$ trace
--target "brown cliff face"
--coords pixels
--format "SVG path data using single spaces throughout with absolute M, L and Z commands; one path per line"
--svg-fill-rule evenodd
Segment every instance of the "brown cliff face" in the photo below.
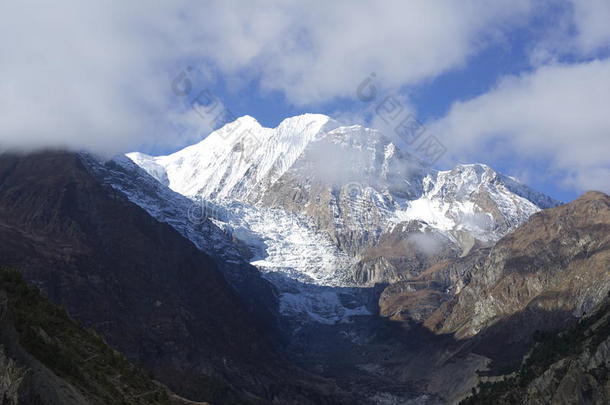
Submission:
M 588 192 L 572 203 L 540 212 L 534 215 L 523 225 L 499 241 L 491 250 L 484 262 L 471 271 L 469 284 L 455 297 L 450 314 L 436 330 L 442 332 L 454 332 L 459 337 L 469 337 L 498 322 L 521 313 L 556 313 L 561 312 L 578 317 L 600 302 L 610 288 L 610 197 L 602 193 Z M 532 324 L 531 328 L 545 326 Z
M 26 156 L 6 155 L 0 157 L 0 264 L 22 270 L 26 280 L 37 286 L 54 302 L 66 308 L 73 317 L 102 334 L 111 345 L 127 355 L 129 359 L 143 364 L 159 379 L 175 391 L 192 399 L 223 403 L 249 398 L 270 399 L 288 395 L 297 403 L 317 403 L 307 398 L 306 382 L 295 394 L 288 382 L 290 371 L 272 371 L 278 362 L 268 338 L 256 318 L 226 281 L 212 260 L 168 225 L 157 222 L 144 211 L 101 183 L 90 173 L 76 154 L 57 152 Z M 321 382 L 320 389 L 330 389 Z
M 364 250 L 359 261 L 353 267 L 353 279 L 359 285 L 374 285 L 378 283 L 395 283 L 400 281 L 417 279 L 421 273 L 432 265 L 449 259 L 458 257 L 461 249 L 446 236 L 433 230 L 421 230 L 426 227 L 422 221 L 410 221 L 396 225 L 390 232 L 383 234 L 377 244 Z
M 574 324 L 584 313 L 590 313 L 606 296 L 610 288 L 610 197 L 602 193 L 589 192 L 574 202 L 535 214 L 524 224 L 500 240 L 494 247 L 473 249 L 467 256 L 436 263 L 415 277 L 389 285 L 380 296 L 379 305 L 381 314 L 406 325 L 421 324 L 441 337 L 449 339 L 432 351 L 429 359 L 444 359 L 431 366 L 422 366 L 419 374 L 429 373 L 431 381 L 440 381 L 436 386 L 430 385 L 428 389 L 433 392 L 439 389 L 449 404 L 463 397 L 479 379 L 475 370 L 486 370 L 484 374 L 493 375 L 508 369 L 514 370 L 531 345 L 532 337 L 537 330 L 546 331 L 562 329 Z M 451 383 L 451 374 L 446 372 L 446 364 L 459 364 L 464 381 L 456 385 Z M 573 377 L 571 373 L 563 383 L 574 389 L 572 378 L 591 379 L 576 366 Z M 544 377 L 532 386 L 532 390 L 553 387 L 552 375 Z M 479 358 L 481 362 L 469 368 L 467 358 Z M 530 403 L 544 403 L 544 394 L 539 394 L 540 402 Z M 401 364 L 402 369 L 413 368 L 407 364 Z
M 389 285 L 382 293 L 379 300 L 379 306 L 381 315 L 402 321 L 414 320 L 418 322 L 425 322 L 429 325 L 444 319 L 445 314 L 438 309 L 460 292 L 464 285 L 468 283 L 470 272 L 484 260 L 489 251 L 486 247 L 474 250 L 467 256 L 437 262 L 415 277 Z

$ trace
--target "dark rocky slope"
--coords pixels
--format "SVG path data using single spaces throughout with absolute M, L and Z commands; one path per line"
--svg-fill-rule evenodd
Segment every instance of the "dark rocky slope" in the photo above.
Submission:
M 151 405 L 188 404 L 168 391 L 164 386 L 149 379 L 145 372 L 129 363 L 121 354 L 107 346 L 101 337 L 92 331 L 84 328 L 68 316 L 64 310 L 54 305 L 25 283 L 18 272 L 0 268 L 0 403 L 5 405 L 30 404 L 85 405 L 100 405 L 114 403 L 129 405 Z
M 534 215 L 524 224 L 498 242 L 491 250 L 482 264 L 473 268 L 469 276 L 470 280 L 449 305 L 451 309 L 439 324 L 435 325 L 436 331 L 455 333 L 457 337 L 469 337 L 499 322 L 524 312 L 530 315 L 531 327 L 525 332 L 521 326 L 520 333 L 532 332 L 544 319 L 531 319 L 534 313 L 565 313 L 576 318 L 589 311 L 603 299 L 610 286 L 610 197 L 600 192 L 588 192 L 572 203 L 543 211 Z M 551 323 L 547 327 L 559 326 Z
M 212 259 L 167 225 L 158 222 L 117 192 L 106 186 L 84 165 L 79 155 L 59 152 L 25 156 L 5 155 L 0 158 L 0 264 L 21 269 L 27 282 L 37 286 L 54 302 L 66 308 L 71 316 L 97 331 L 130 359 L 144 365 L 154 376 L 175 391 L 192 399 L 223 403 L 267 402 L 274 399 L 284 403 L 340 403 L 333 395 L 333 385 L 301 373 L 284 364 L 275 353 L 272 338 L 264 329 L 264 325 L 228 284 Z
M 589 316 L 584 317 L 578 324 L 558 333 L 549 332 L 536 334 L 537 343 L 528 354 L 518 372 L 504 376 L 499 376 L 481 383 L 473 390 L 474 394 L 463 401 L 462 405 L 509 404 L 555 404 L 559 405 L 578 404 L 597 404 L 602 405 L 610 403 L 610 300 L 606 300 Z

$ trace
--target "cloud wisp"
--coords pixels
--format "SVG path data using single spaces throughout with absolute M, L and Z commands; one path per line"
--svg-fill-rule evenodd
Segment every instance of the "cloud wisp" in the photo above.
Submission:
M 457 160 L 470 160 L 495 153 L 504 157 L 512 155 L 524 159 L 550 161 L 551 169 L 560 173 L 566 187 L 572 187 L 579 190 L 596 189 L 610 193 L 610 122 L 607 109 L 607 102 L 610 91 L 610 59 L 574 64 L 554 64 L 542 66 L 534 72 L 505 78 L 492 90 L 476 98 L 455 103 L 446 117 L 432 124 L 434 130 L 444 134 L 444 140 Z

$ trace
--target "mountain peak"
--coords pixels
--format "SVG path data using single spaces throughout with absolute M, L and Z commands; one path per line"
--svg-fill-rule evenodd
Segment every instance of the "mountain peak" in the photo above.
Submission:
M 323 114 L 304 114 L 283 119 L 275 128 L 262 127 L 252 116 L 244 116 L 216 131 L 198 144 L 165 157 L 157 158 L 133 154 L 129 157 L 156 178 L 180 194 L 220 200 L 226 199 L 255 203 L 263 199 L 279 204 L 292 205 L 295 190 L 306 190 L 313 183 L 329 186 L 356 182 L 360 185 L 373 185 L 383 212 L 392 212 L 398 207 L 406 210 L 405 216 L 411 219 L 422 219 L 445 230 L 452 230 L 472 223 L 480 238 L 491 236 L 495 239 L 540 209 L 559 205 L 556 201 L 481 163 L 459 165 L 450 170 L 439 172 L 417 166 L 414 158 L 407 153 L 396 153 L 395 146 L 377 130 L 357 125 L 345 126 Z M 494 211 L 495 218 L 482 218 L 488 210 Z M 354 221 L 362 215 L 354 211 Z
M 280 122 L 279 126 L 296 123 L 311 122 L 326 122 L 332 119 L 325 114 L 313 113 L 305 113 L 302 114 L 286 118 Z
M 168 156 L 152 157 L 142 154 L 132 153 L 127 156 L 163 183 L 183 195 L 199 195 L 208 198 L 231 198 L 241 200 L 250 194 L 260 191 L 262 183 L 271 184 L 285 172 L 303 152 L 311 142 L 319 139 L 320 135 L 338 126 L 337 122 L 322 114 L 304 114 L 287 118 L 274 128 L 263 127 L 254 117 L 247 115 L 243 116 L 213 132 L 199 143 L 187 147 Z
M 245 115 L 238 118 L 234 121 L 231 123 L 226 124 L 226 125 L 230 125 L 237 122 L 242 123 L 249 125 L 256 126 L 261 126 L 257 119 L 249 115 Z
M 246 115 L 241 116 L 236 119 L 236 121 L 249 121 L 258 122 L 256 118 L 248 114 L 244 114 Z
M 323 114 L 311 113 L 304 113 L 304 114 L 293 116 L 284 119 L 274 128 L 262 126 L 257 119 L 250 115 L 244 115 L 231 122 L 227 123 L 217 131 L 220 131 L 224 129 L 232 129 L 237 125 L 243 125 L 247 128 L 257 128 L 271 129 L 304 127 L 310 125 L 317 125 L 322 126 L 332 119 L 328 116 Z
M 585 201 L 604 200 L 608 200 L 610 197 L 606 194 L 602 192 L 593 190 L 592 191 L 588 191 L 581 195 L 576 201 Z
M 481 170 L 485 171 L 487 170 L 494 170 L 487 165 L 483 163 L 472 163 L 470 164 L 459 164 L 455 166 L 455 169 L 464 170 L 468 170 L 468 169 L 480 171 Z
M 333 129 L 339 125 L 336 121 L 332 120 L 329 116 L 322 114 L 307 113 L 305 114 L 299 115 L 287 118 L 280 122 L 280 123 L 275 129 L 277 133 L 291 133 L 295 134 L 306 131 L 312 134 L 318 134 L 324 130 L 324 132 Z

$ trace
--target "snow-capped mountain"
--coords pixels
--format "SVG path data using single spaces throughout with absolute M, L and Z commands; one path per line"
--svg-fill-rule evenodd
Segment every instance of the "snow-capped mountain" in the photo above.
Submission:
M 461 165 L 449 171 L 438 172 L 426 168 L 411 155 L 398 149 L 395 144 L 378 131 L 360 126 L 342 126 L 325 115 L 306 114 L 284 120 L 277 128 L 263 128 L 253 117 L 243 117 L 221 128 L 199 143 L 167 156 L 153 157 L 139 153 L 127 155 L 136 163 L 161 182 L 182 195 L 221 202 L 238 201 L 258 207 L 269 207 L 307 216 L 320 229 L 327 231 L 340 249 L 354 256 L 364 247 L 375 243 L 382 234 L 401 222 L 417 220 L 446 233 L 459 244 L 465 234 L 483 242 L 493 242 L 522 222 L 539 209 L 554 206 L 557 202 L 484 165 Z
M 212 133 L 201 142 L 167 156 L 153 157 L 139 153 L 127 154 L 131 159 L 160 181 L 181 194 L 188 196 L 201 196 L 205 198 L 240 200 L 250 199 L 260 191 L 260 187 L 265 184 L 273 184 L 293 163 L 303 152 L 307 145 L 326 131 L 339 125 L 327 116 L 316 114 L 307 114 L 284 120 L 276 129 L 263 128 L 253 117 L 244 116 Z
M 477 239 L 484 242 L 493 242 L 522 223 L 534 213 L 541 209 L 553 207 L 559 203 L 541 193 L 537 192 L 509 177 L 500 174 L 484 164 L 459 165 L 448 171 L 441 171 L 427 175 L 423 180 L 424 191 L 421 197 L 406 204 L 406 208 L 396 213 L 398 217 L 407 220 L 420 220 L 437 229 L 458 234 L 461 230 L 469 233 Z
M 155 157 L 136 152 L 126 155 L 159 183 L 155 201 L 130 191 L 130 198 L 161 220 L 181 229 L 182 233 L 203 249 L 201 231 L 186 223 L 189 209 L 184 202 L 215 207 L 214 213 L 203 212 L 224 236 L 213 236 L 230 241 L 232 248 L 257 267 L 280 289 L 282 308 L 292 313 L 297 307 L 308 313 L 313 306 L 328 319 L 341 319 L 336 308 L 337 296 L 303 290 L 303 286 L 328 287 L 368 286 L 378 282 L 393 282 L 412 275 L 437 259 L 462 255 L 474 246 L 491 244 L 541 209 L 557 205 L 556 201 L 482 164 L 460 165 L 449 171 L 436 171 L 428 168 L 410 154 L 401 150 L 379 131 L 357 125 L 343 126 L 325 115 L 307 114 L 283 120 L 277 128 L 264 128 L 253 117 L 245 116 L 212 133 L 202 141 L 170 155 Z M 380 243 L 397 246 L 397 240 L 409 241 L 408 249 L 414 249 L 416 258 L 425 257 L 407 271 L 399 267 L 412 252 L 393 252 L 394 261 L 374 251 Z M 179 214 L 166 207 L 175 205 L 179 200 Z M 127 163 L 118 158 L 117 164 L 125 168 Z M 365 313 L 365 308 L 356 308 L 354 312 Z

